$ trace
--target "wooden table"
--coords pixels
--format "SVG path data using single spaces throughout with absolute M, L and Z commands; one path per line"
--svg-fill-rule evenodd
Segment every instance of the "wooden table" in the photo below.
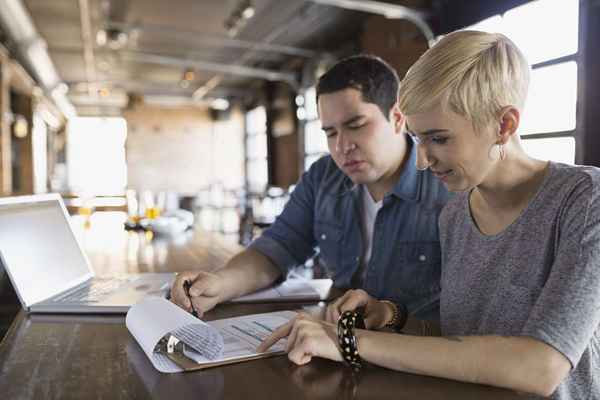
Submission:
M 162 374 L 156 371 L 124 325 L 124 316 L 30 315 L 20 311 L 0 346 L 0 399 L 204 399 L 462 399 L 517 399 L 530 398 L 506 390 L 402 373 L 371 366 L 355 375 L 343 364 L 317 359 L 302 367 L 295 366 L 284 356 L 226 366 L 203 371 L 177 374 Z M 193 232 L 183 239 L 167 240 L 157 246 L 145 236 L 134 239 L 133 233 L 122 232 L 116 215 L 106 215 L 91 221 L 89 228 L 77 231 L 95 267 L 104 275 L 116 272 L 171 271 L 191 267 L 211 269 L 219 266 L 239 248 L 235 245 L 201 232 Z M 302 304 L 222 304 L 206 315 L 208 320 L 245 314 L 299 308 Z M 102 232 L 110 227 L 112 235 Z

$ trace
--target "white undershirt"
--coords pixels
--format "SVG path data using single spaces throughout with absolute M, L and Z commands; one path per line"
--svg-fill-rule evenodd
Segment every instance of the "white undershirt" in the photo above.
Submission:
M 363 234 L 363 254 L 362 254 L 360 270 L 363 276 L 360 278 L 364 278 L 364 273 L 366 272 L 368 263 L 371 257 L 373 244 L 374 228 L 375 220 L 378 212 L 382 207 L 384 201 L 375 202 L 368 190 L 364 185 L 361 185 L 361 195 L 362 201 L 361 214 L 361 218 Z

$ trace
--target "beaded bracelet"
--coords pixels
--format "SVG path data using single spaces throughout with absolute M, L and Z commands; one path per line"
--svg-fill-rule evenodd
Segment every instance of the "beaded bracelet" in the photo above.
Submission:
M 391 320 L 386 323 L 384 327 L 388 327 L 392 328 L 395 332 L 400 333 L 406 324 L 408 319 L 408 311 L 405 305 L 401 303 L 395 303 L 388 300 L 379 300 L 383 303 L 389 304 L 393 310 L 393 315 Z
M 359 355 L 357 343 L 357 339 L 354 332 L 355 328 L 360 329 L 364 329 L 365 327 L 364 319 L 361 313 L 354 311 L 346 311 L 341 314 L 338 320 L 337 329 L 338 342 L 342 356 L 345 362 L 356 370 L 361 368 L 362 364 L 362 361 Z

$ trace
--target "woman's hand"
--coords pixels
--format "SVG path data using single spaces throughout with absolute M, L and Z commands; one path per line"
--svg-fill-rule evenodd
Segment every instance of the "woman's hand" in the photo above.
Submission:
M 372 297 L 361 288 L 356 290 L 349 290 L 342 296 L 328 306 L 325 315 L 326 322 L 337 323 L 339 316 L 344 312 L 349 310 L 353 311 L 360 307 L 365 307 L 364 314 L 365 324 L 367 329 L 379 329 L 384 327 L 388 322 L 392 320 L 394 311 L 391 306 Z
M 277 329 L 258 346 L 257 352 L 261 353 L 265 351 L 281 339 L 287 337 L 286 351 L 290 360 L 296 364 L 303 365 L 311 361 L 312 357 L 319 357 L 337 361 L 342 361 L 342 357 L 337 345 L 337 340 L 336 325 L 315 318 L 304 313 L 299 313 L 295 318 Z

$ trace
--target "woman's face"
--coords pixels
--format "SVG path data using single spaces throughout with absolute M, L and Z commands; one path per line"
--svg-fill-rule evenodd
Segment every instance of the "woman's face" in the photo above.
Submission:
M 470 121 L 454 113 L 437 106 L 429 111 L 406 116 L 406 128 L 417 144 L 417 169 L 430 169 L 446 186 L 452 192 L 467 191 L 481 184 L 494 167 L 499 157 L 498 150 L 498 136 L 492 132 L 492 127 L 477 132 Z

